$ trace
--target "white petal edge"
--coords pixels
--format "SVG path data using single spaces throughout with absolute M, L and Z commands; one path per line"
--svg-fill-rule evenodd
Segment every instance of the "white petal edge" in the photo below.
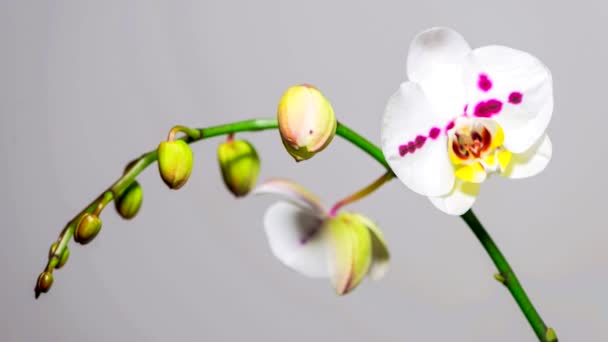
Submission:
M 453 190 L 447 195 L 439 197 L 429 197 L 432 204 L 439 209 L 444 212 L 451 215 L 462 215 L 472 207 L 476 200 L 480 188 L 480 184 L 465 182 L 457 179 Z
M 413 191 L 426 196 L 439 196 L 447 194 L 453 187 L 455 176 L 447 151 L 447 138 L 442 128 L 449 124 L 434 114 L 421 88 L 414 82 L 405 82 L 389 100 L 383 118 L 381 137 L 382 151 L 391 168 L 400 180 Z M 427 137 L 423 146 L 412 153 L 401 156 L 399 152 L 399 146 L 415 140 L 418 135 Z M 442 130 L 435 140 L 429 137 L 429 131 L 435 127 Z
M 409 80 L 420 84 L 430 103 L 439 114 L 447 118 L 452 118 L 462 113 L 465 102 L 465 90 L 462 81 L 462 69 L 464 60 L 471 50 L 470 46 L 459 33 L 449 28 L 437 27 L 423 31 L 416 36 L 410 45 L 407 63 L 407 72 Z
M 552 144 L 548 136 L 549 135 L 544 135 L 526 152 L 519 154 L 513 154 L 512 158 L 506 170 L 501 174 L 505 177 L 515 179 L 531 177 L 538 174 L 545 169 L 552 157 Z
M 479 102 L 491 99 L 497 99 L 503 103 L 501 112 L 493 117 L 502 127 L 505 133 L 504 146 L 514 153 L 522 153 L 531 147 L 539 138 L 543 136 L 552 116 L 553 108 L 553 100 L 552 77 L 550 71 L 540 60 L 526 52 L 503 46 L 492 45 L 479 48 L 472 51 L 467 58 L 464 67 L 464 80 L 467 93 L 468 109 L 471 114 Z M 492 81 L 492 88 L 486 92 L 480 90 L 477 84 L 480 74 L 485 74 Z M 513 104 L 509 102 L 509 95 L 515 91 L 523 94 L 521 103 Z
M 316 278 L 326 278 L 330 276 L 328 264 L 326 235 L 320 229 L 324 221 L 308 210 L 288 202 L 277 202 L 267 209 L 264 219 L 265 230 L 272 253 L 284 264 L 290 268 L 306 276 Z
M 316 214 L 319 217 L 323 217 L 326 215 L 323 207 L 319 199 L 312 193 L 297 183 L 283 179 L 270 179 L 258 185 L 252 192 L 254 195 L 271 194 L 276 195 L 300 207 L 305 208 Z

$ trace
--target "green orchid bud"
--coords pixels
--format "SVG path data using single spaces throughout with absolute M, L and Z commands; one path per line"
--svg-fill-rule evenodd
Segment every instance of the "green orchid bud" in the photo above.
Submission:
M 130 219 L 134 217 L 138 212 L 142 204 L 143 198 L 143 190 L 137 181 L 133 181 L 125 190 L 115 201 L 115 206 L 118 213 L 125 219 Z
M 39 275 L 36 286 L 36 294 L 37 296 L 39 292 L 45 293 L 49 291 L 53 283 L 54 279 L 52 273 L 48 271 L 44 271 Z
M 254 147 L 248 142 L 244 140 L 230 140 L 221 144 L 218 148 L 218 159 L 223 179 L 226 186 L 235 196 L 240 197 L 246 195 L 255 186 L 260 168 L 260 161 L 257 153 Z
M 337 123 L 333 109 L 330 103 L 319 90 L 312 86 L 308 85 L 299 85 L 290 88 L 285 92 L 280 100 L 278 108 L 278 121 L 280 134 L 284 145 L 289 153 L 298 161 L 308 159 L 325 148 L 331 141 L 335 134 Z
M 548 342 L 557 342 L 558 340 L 557 334 L 556 333 L 554 329 L 550 327 L 548 327 L 546 331 L 545 337 Z
M 67 246 L 66 246 L 63 251 L 61 255 L 60 257 L 59 255 L 59 261 L 55 268 L 59 269 L 65 265 L 66 264 L 69 257 L 70 252 Z M 55 252 L 59 245 L 59 242 L 56 242 L 51 245 L 49 253 L 49 258 L 51 258 L 54 256 Z
M 185 141 L 181 140 L 177 140 L 173 141 L 164 141 L 160 143 L 157 150 L 158 152 L 158 163 L 159 171 L 163 180 L 170 189 L 179 189 L 185 184 L 191 174 L 193 162 L 193 155 L 191 149 Z
M 335 217 L 330 217 L 326 222 L 330 245 L 332 283 L 338 295 L 342 295 L 346 294 L 353 290 L 363 279 L 367 275 L 373 260 L 372 253 L 372 236 L 368 228 L 355 214 L 347 213 L 342 213 Z
M 74 240 L 82 245 L 87 244 L 95 238 L 99 232 L 102 226 L 102 223 L 98 216 L 88 213 L 83 215 L 83 216 L 79 222 L 77 227 L 74 233 Z

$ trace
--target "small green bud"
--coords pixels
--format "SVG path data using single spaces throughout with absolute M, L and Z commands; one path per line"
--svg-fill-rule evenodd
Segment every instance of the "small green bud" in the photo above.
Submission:
M 279 103 L 277 116 L 281 138 L 286 149 L 291 156 L 297 161 L 301 161 L 310 158 L 325 148 L 331 141 L 335 134 L 337 126 L 336 118 L 332 107 L 330 103 L 318 89 L 309 85 L 299 85 L 288 88 L 281 98 Z
M 81 219 L 74 233 L 74 240 L 82 245 L 87 244 L 95 238 L 99 232 L 102 226 L 102 222 L 97 215 L 90 214 L 86 213 Z
M 499 274 L 501 273 L 496 273 L 495 275 L 494 273 L 494 278 L 499 282 L 504 284 L 506 281 L 506 280 L 503 275 Z
M 558 340 L 558 338 L 554 329 L 550 327 L 548 327 L 545 336 L 547 341 L 550 342 L 557 342 Z
M 41 293 L 39 292 L 45 293 L 49 291 L 53 283 L 54 279 L 52 273 L 48 271 L 44 271 L 39 275 L 36 286 L 36 294 Z
M 164 141 L 160 143 L 157 150 L 158 152 L 158 163 L 159 171 L 163 180 L 170 189 L 179 189 L 185 184 L 191 174 L 193 162 L 193 155 L 191 149 L 185 141 L 181 140 L 177 140 L 173 141 Z
M 120 216 L 126 219 L 130 219 L 134 217 L 138 212 L 142 204 L 143 198 L 143 190 L 137 181 L 133 181 L 125 190 L 115 201 L 115 205 L 116 209 Z
M 244 140 L 230 140 L 221 144 L 218 148 L 218 159 L 224 182 L 227 187 L 235 196 L 240 197 L 246 195 L 255 186 L 260 168 L 260 161 L 257 153 L 254 147 L 248 142 Z
M 70 252 L 67 246 L 66 246 L 63 251 L 60 257 L 59 256 L 59 261 L 55 268 L 59 269 L 65 265 L 66 264 L 69 257 Z M 55 252 L 59 245 L 59 242 L 56 242 L 51 245 L 49 253 L 49 258 L 51 258 L 54 256 Z

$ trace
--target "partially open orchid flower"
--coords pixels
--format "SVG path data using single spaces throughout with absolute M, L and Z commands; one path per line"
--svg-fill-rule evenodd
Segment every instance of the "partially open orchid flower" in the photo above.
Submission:
M 264 220 L 265 231 L 273 254 L 285 265 L 306 276 L 318 278 L 330 278 L 337 293 L 342 295 L 352 291 L 367 274 L 374 280 L 382 277 L 388 266 L 389 255 L 383 235 L 376 224 L 369 219 L 359 214 L 346 212 L 333 216 L 329 216 L 316 197 L 301 186 L 289 181 L 277 179 L 265 182 L 254 190 L 254 194 L 272 194 L 279 195 L 285 200 L 274 204 L 267 210 Z
M 552 145 L 545 131 L 551 118 L 553 109 L 552 79 L 549 71 L 538 59 L 524 52 L 501 46 L 486 46 L 472 50 L 461 35 L 448 28 L 433 28 L 417 35 L 411 44 L 407 64 L 408 81 L 403 83 L 387 104 L 382 125 L 382 150 L 390 166 L 398 178 L 410 189 L 429 198 L 436 207 L 449 214 L 461 215 L 471 208 L 479 192 L 479 185 L 491 174 L 496 173 L 509 178 L 522 178 L 536 175 L 546 167 L 552 155 Z

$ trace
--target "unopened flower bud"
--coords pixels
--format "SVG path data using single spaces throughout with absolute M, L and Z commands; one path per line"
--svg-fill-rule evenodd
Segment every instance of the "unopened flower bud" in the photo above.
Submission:
M 61 255 L 59 257 L 59 261 L 55 267 L 56 268 L 58 269 L 62 267 L 66 264 L 69 257 L 70 252 L 67 246 L 66 246 L 63 251 Z M 59 242 L 56 242 L 51 245 L 49 253 L 49 258 L 53 257 L 59 245 Z
M 163 180 L 170 189 L 179 189 L 185 184 L 191 174 L 193 162 L 193 155 L 191 149 L 185 141 L 181 140 L 176 140 L 174 141 L 164 141 L 159 144 L 158 149 L 158 161 L 159 171 Z
M 118 213 L 125 219 L 130 219 L 134 217 L 138 212 L 142 204 L 143 198 L 143 190 L 137 181 L 133 181 L 115 201 L 115 206 Z
M 226 186 L 235 196 L 240 197 L 245 195 L 255 186 L 260 168 L 260 161 L 257 153 L 254 147 L 248 142 L 244 140 L 230 140 L 221 144 L 218 148 L 218 159 L 223 179 Z
M 49 291 L 53 283 L 54 279 L 52 273 L 48 271 L 44 271 L 39 275 L 36 286 L 36 290 L 35 290 L 37 294 L 41 292 L 45 293 Z
M 332 140 L 336 130 L 337 123 L 333 109 L 330 103 L 318 89 L 309 85 L 299 85 L 290 88 L 285 92 L 280 100 L 278 108 L 278 119 L 280 134 L 284 145 L 289 153 L 298 161 L 308 159 L 318 152 L 324 149 Z
M 83 215 L 74 233 L 74 240 L 82 245 L 87 244 L 95 238 L 99 232 L 102 226 L 102 223 L 98 216 L 88 213 Z

